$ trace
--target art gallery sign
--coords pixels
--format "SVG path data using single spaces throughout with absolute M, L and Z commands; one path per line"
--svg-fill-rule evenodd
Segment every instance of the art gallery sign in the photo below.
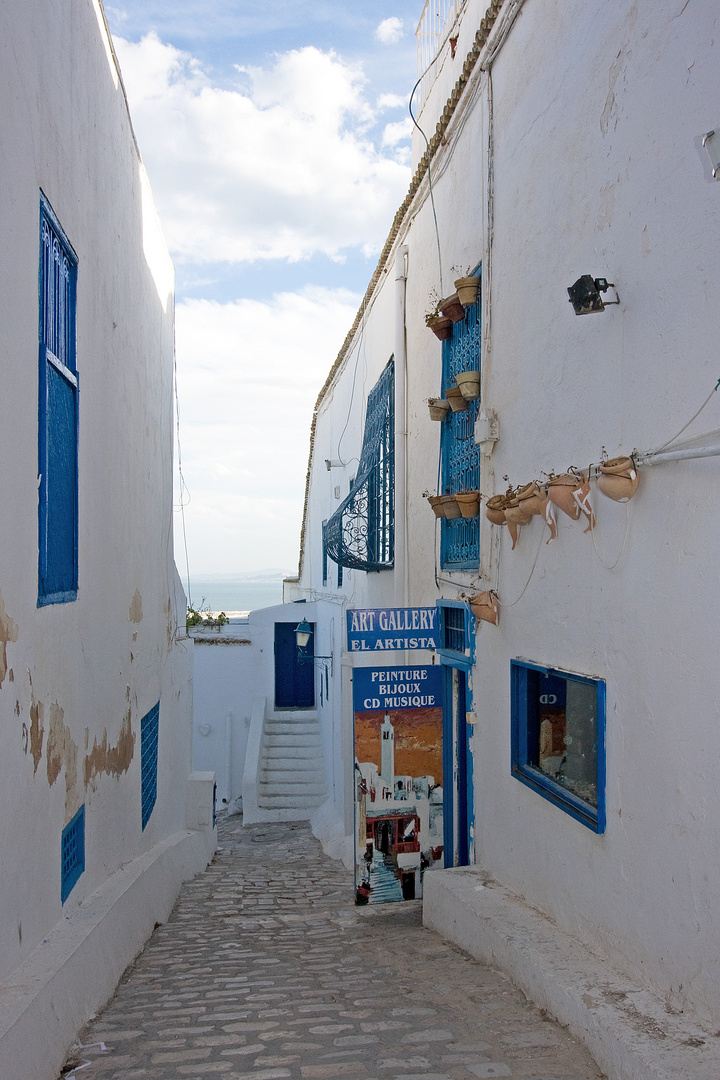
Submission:
M 359 609 L 348 609 L 347 614 L 348 648 L 349 652 L 358 652 L 427 649 L 437 648 L 438 624 L 438 610 L 434 607 L 415 608 Z

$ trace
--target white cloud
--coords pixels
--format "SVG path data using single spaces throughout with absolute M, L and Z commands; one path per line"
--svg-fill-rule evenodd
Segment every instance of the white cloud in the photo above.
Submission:
M 378 249 L 409 183 L 409 169 L 372 143 L 367 130 L 377 117 L 366 97 L 362 70 L 347 64 L 335 54 L 308 47 L 277 56 L 270 68 L 241 68 L 247 89 L 222 89 L 214 86 L 197 61 L 150 33 L 137 44 L 115 38 L 136 131 L 169 247 L 175 259 L 199 262 L 238 261 L 276 258 L 299 260 L 319 252 L 335 258 L 345 249 L 359 246 L 367 255 Z
M 293 566 L 297 557 L 313 405 L 360 303 L 360 297 L 347 291 L 308 287 L 301 292 L 278 294 L 269 303 L 247 300 L 224 304 L 207 300 L 187 300 L 177 306 L 177 353 L 183 472 L 192 499 L 185 513 L 192 573 L 278 565 Z M 175 542 L 178 560 L 182 550 L 179 536 Z
M 412 133 L 413 125 L 410 116 L 400 121 L 392 123 L 386 125 L 383 131 L 382 142 L 384 146 L 395 146 L 399 142 L 410 137 Z
M 403 36 L 403 22 L 400 18 L 393 16 L 382 21 L 375 30 L 375 37 L 382 45 L 393 45 L 398 43 Z
M 407 107 L 407 98 L 400 95 L 389 93 L 381 94 L 377 101 L 377 108 L 380 110 L 395 109 L 393 108 Z

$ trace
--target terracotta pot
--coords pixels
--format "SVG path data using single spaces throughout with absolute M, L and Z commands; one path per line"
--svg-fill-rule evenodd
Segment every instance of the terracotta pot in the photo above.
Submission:
M 443 499 L 444 516 L 449 520 L 458 519 L 461 517 L 461 511 L 455 496 L 453 495 L 444 495 L 440 497 Z
M 547 492 L 549 498 L 555 507 L 561 510 L 575 521 L 579 519 L 581 511 L 573 496 L 573 492 L 581 487 L 582 481 L 572 474 L 566 473 L 552 479 L 548 484 Z
M 468 404 L 459 387 L 448 387 L 445 391 L 445 396 L 449 403 L 451 408 L 454 412 L 458 412 L 467 410 Z
M 469 401 L 479 398 L 480 394 L 480 371 L 465 371 L 457 373 L 455 378 L 464 398 Z
M 446 340 L 452 337 L 452 321 L 448 318 L 441 315 L 433 316 L 426 319 L 426 324 L 440 341 Z
M 454 283 L 460 301 L 464 307 L 469 307 L 476 304 L 480 281 L 480 277 L 466 276 L 455 280 Z
M 488 520 L 492 523 L 498 525 L 504 525 L 506 521 L 504 512 L 507 505 L 507 497 L 504 495 L 497 495 L 487 499 L 485 515 Z
M 428 496 L 428 501 L 434 512 L 436 517 L 441 518 L 445 517 L 444 501 L 445 496 Z
M 587 533 L 593 529 L 596 521 L 593 509 L 590 502 L 590 485 L 586 476 L 582 473 L 582 484 L 577 490 L 573 491 L 573 498 L 577 504 L 580 510 L 585 516 L 588 523 L 584 532 Z
M 617 457 L 600 465 L 600 474 L 597 479 L 597 485 L 600 491 L 609 498 L 618 502 L 626 502 L 633 497 L 637 490 L 639 483 L 639 475 L 631 457 Z
M 465 317 L 465 310 L 456 293 L 441 301 L 440 308 L 443 315 L 451 319 L 453 323 L 461 322 Z
M 485 591 L 471 598 L 469 602 L 471 609 L 477 620 L 485 621 L 497 626 L 499 617 L 498 600 L 497 594 L 493 591 Z
M 447 416 L 450 410 L 450 404 L 445 398 L 430 398 L 428 401 L 429 415 L 431 420 L 436 421 L 443 421 Z
M 526 513 L 533 515 L 544 516 L 545 505 L 546 497 L 536 482 L 531 482 L 518 490 L 517 499 L 518 503 Z
M 517 496 L 508 502 L 504 512 L 506 521 L 515 525 L 523 525 L 528 524 L 531 520 L 533 515 L 532 511 L 522 504 Z
M 454 496 L 460 509 L 462 517 L 467 518 L 477 517 L 479 513 L 479 507 L 480 493 L 478 491 L 458 493 Z

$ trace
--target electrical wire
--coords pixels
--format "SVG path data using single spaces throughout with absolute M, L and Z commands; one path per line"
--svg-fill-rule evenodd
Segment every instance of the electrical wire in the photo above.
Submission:
M 663 444 L 655 450 L 651 451 L 652 454 L 658 453 L 676 441 L 694 421 L 704 409 L 720 386 L 720 378 L 713 389 L 698 410 L 693 416 L 676 435 Z
M 336 453 L 338 459 L 345 466 L 358 459 L 352 458 L 347 462 L 343 461 L 340 451 L 341 444 L 348 427 L 351 414 L 354 397 L 357 373 L 359 362 L 361 357 L 361 353 L 364 353 L 364 337 L 366 317 L 366 299 L 364 296 L 363 301 L 363 312 L 360 325 L 360 338 L 357 345 L 356 358 L 351 391 L 351 396 L 344 426 L 338 441 Z
M 591 529 L 590 531 L 594 553 L 603 567 L 607 570 L 612 570 L 617 566 L 624 552 L 629 534 L 629 527 L 630 517 L 629 502 L 625 503 L 626 516 L 624 536 L 621 547 L 617 557 L 612 564 L 607 564 L 598 551 L 595 540 L 595 528 Z M 596 522 L 598 515 L 594 515 Z
M 544 529 L 540 533 L 539 542 L 530 573 L 522 590 L 518 597 L 513 601 L 509 603 L 501 602 L 499 597 L 497 601 L 498 605 L 505 608 L 510 608 L 516 605 L 523 597 L 527 589 L 534 574 L 541 548 L 543 547 Z M 498 579 L 499 577 L 499 559 L 498 561 Z
M 418 123 L 412 109 L 412 103 L 413 97 L 422 80 L 439 58 L 442 52 L 440 48 L 428 66 L 418 79 L 411 92 L 408 104 L 409 114 L 414 125 L 422 136 L 425 142 L 428 160 L 427 171 L 430 197 L 435 229 L 437 246 L 441 296 L 444 292 L 441 249 L 439 231 L 432 182 L 429 142 L 425 133 Z

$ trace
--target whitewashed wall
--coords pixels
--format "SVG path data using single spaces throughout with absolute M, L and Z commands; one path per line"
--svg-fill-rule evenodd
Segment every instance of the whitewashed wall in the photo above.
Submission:
M 500 627 L 480 627 L 472 691 L 479 722 L 474 741 L 477 859 L 488 872 L 677 1008 L 713 1022 L 720 1020 L 720 944 L 713 904 L 718 891 L 717 828 L 720 798 L 712 764 L 719 754 L 714 624 L 718 589 L 712 545 L 719 526 L 711 497 L 719 467 L 715 458 L 643 469 L 640 491 L 627 510 L 598 495 L 596 543 L 566 518 L 556 542 L 546 547 L 539 522 L 525 529 L 516 552 L 483 521 L 481 575 L 434 575 L 434 521 L 421 493 L 436 490 L 439 429 L 427 420 L 425 399 L 440 390 L 440 346 L 423 325 L 429 291 L 451 292 L 451 267 L 483 264 L 483 405 L 499 412 L 501 438 L 481 477 L 485 496 L 541 474 L 599 460 L 603 445 L 610 455 L 654 448 L 673 436 L 692 415 L 717 382 L 719 185 L 712 180 L 698 137 L 720 124 L 718 14 L 711 0 L 599 5 L 530 0 L 507 6 L 507 37 L 493 59 L 491 76 L 476 71 L 431 168 L 444 279 L 440 287 L 435 226 L 426 184 L 417 195 L 396 243 L 407 245 L 408 501 L 409 604 L 426 604 L 474 587 L 497 586 L 502 603 Z M 599 837 L 510 777 L 509 673 L 515 656 L 607 680 L 607 831 Z M 395 346 L 392 254 L 366 318 L 318 411 L 302 574 L 291 595 L 322 596 L 320 523 L 338 506 L 331 490 L 342 470 L 325 471 L 324 458 L 359 456 L 366 396 Z M 617 282 L 621 305 L 591 317 L 574 317 L 565 289 L 585 272 Z M 342 589 L 345 606 L 378 606 L 394 602 L 397 575 L 351 572 Z M 446 56 L 420 120 L 430 136 L 460 69 Z M 463 9 L 457 55 L 462 63 L 485 8 L 472 0 Z M 335 766 L 347 773 L 351 704 L 346 677 L 339 724 L 346 749 Z M 720 398 L 713 398 L 693 431 L 720 427 Z M 364 393 L 349 399 L 358 373 Z M 336 440 L 347 423 L 340 456 Z M 415 160 L 425 148 L 416 138 Z
M 184 597 L 175 574 L 171 535 L 173 272 L 157 223 L 100 7 L 89 0 L 59 10 L 44 0 L 7 0 L 0 13 L 0 134 L 2 166 L 0 291 L 3 297 L 0 414 L 3 443 L 0 591 L 0 666 L 2 865 L 0 884 L 0 1072 L 4 1079 L 55 1077 L 67 1046 L 90 1012 L 101 1005 L 157 920 L 166 918 L 182 879 L 204 867 L 213 847 L 212 831 L 187 832 L 185 791 L 190 770 L 192 688 L 189 652 L 176 637 L 184 635 Z M 38 608 L 38 278 L 40 189 L 47 197 L 78 256 L 77 359 L 79 378 L 79 587 L 77 601 Z M 140 719 L 160 700 L 160 744 L 157 804 L 143 833 L 140 812 Z M 63 907 L 60 894 L 61 830 L 83 803 L 86 815 L 85 870 Z M 111 895 L 116 899 L 102 917 L 103 932 L 92 940 L 82 937 L 87 903 L 98 913 Z M 72 996 L 62 979 L 73 979 Z

